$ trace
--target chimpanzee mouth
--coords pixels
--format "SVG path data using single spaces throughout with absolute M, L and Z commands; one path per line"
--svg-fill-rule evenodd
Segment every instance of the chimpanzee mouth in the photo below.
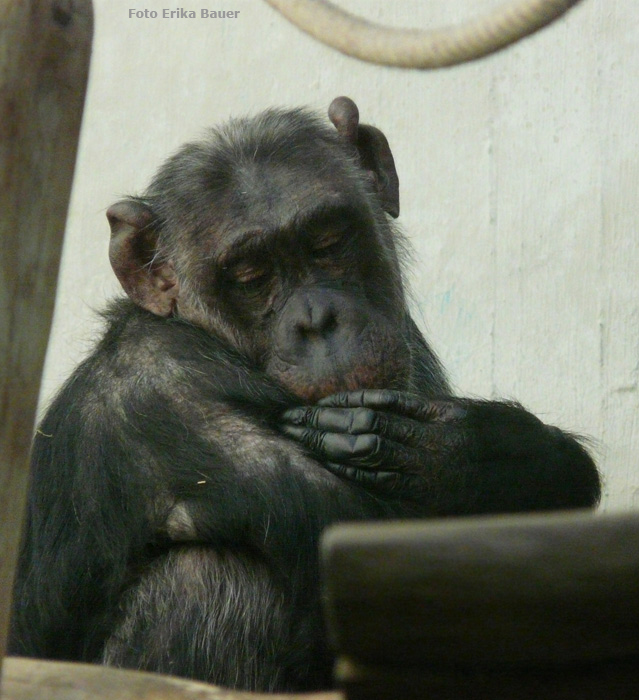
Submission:
M 286 388 L 305 402 L 312 404 L 327 396 L 341 392 L 363 389 L 407 389 L 410 373 L 409 364 L 391 363 L 386 361 L 381 363 L 362 364 L 346 366 L 336 363 L 328 371 L 320 372 L 316 368 L 302 365 L 273 367 L 269 368 L 268 373 Z

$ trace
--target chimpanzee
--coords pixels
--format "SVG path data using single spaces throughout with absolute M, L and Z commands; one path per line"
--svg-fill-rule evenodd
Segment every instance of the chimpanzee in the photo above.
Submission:
M 318 539 L 326 525 L 337 521 L 541 510 L 593 506 L 601 493 L 596 466 L 576 440 L 512 403 L 454 398 L 441 367 L 407 311 L 401 265 L 405 243 L 388 218 L 399 214 L 398 178 L 387 140 L 377 128 L 359 124 L 357 107 L 349 98 L 336 98 L 328 112 L 335 129 L 305 110 L 271 110 L 212 131 L 204 142 L 186 145 L 163 165 L 144 195 L 119 201 L 108 210 L 111 264 L 128 297 L 113 302 L 105 314 L 106 332 L 92 354 L 77 369 L 51 405 L 35 436 L 28 514 L 16 587 L 11 652 L 47 658 L 91 661 L 176 674 L 237 688 L 288 691 L 329 687 L 332 660 L 323 635 L 318 592 Z

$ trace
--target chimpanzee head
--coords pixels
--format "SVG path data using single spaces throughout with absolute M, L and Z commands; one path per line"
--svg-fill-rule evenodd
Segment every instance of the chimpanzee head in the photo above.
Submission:
M 253 363 L 303 399 L 311 401 L 337 391 L 364 388 L 406 388 L 411 370 L 410 330 L 397 251 L 397 236 L 387 217 L 399 214 L 398 178 L 387 140 L 377 128 L 359 124 L 357 108 L 349 98 L 334 99 L 328 112 L 335 129 L 304 110 L 270 110 L 250 119 L 235 120 L 210 134 L 204 142 L 187 144 L 162 166 L 143 197 L 126 199 L 113 205 L 107 213 L 111 228 L 110 260 L 126 293 L 139 305 L 158 316 L 177 316 L 225 340 Z

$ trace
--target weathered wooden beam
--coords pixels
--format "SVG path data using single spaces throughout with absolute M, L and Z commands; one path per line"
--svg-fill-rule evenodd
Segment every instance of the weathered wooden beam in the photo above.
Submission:
M 520 688 L 519 693 L 510 697 L 565 697 L 551 694 L 563 686 L 567 697 L 604 697 L 611 681 L 618 683 L 611 697 L 632 697 L 622 694 L 632 678 L 639 682 L 639 514 L 597 516 L 590 513 L 460 519 L 431 522 L 341 526 L 328 532 L 323 547 L 326 602 L 331 635 L 341 658 L 338 675 L 347 688 L 349 698 L 431 697 L 509 697 L 497 691 L 505 685 Z M 587 678 L 594 694 L 583 694 L 578 678 Z M 450 695 L 437 695 L 446 688 Z M 474 694 L 481 685 L 484 694 Z
M 8 658 L 5 663 L 2 700 L 106 700 L 344 700 L 340 693 L 287 694 L 261 694 L 228 690 L 188 680 L 155 674 L 123 670 L 94 665 L 52 662 L 18 658 Z
M 58 269 L 86 87 L 92 32 L 91 0 L 0 0 L 0 516 L 0 660 L 4 657 L 13 579 L 28 477 L 28 458 L 43 364 L 54 305 Z

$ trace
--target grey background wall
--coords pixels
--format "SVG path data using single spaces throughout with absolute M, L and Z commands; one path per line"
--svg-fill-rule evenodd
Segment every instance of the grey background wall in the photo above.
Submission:
M 589 436 L 606 481 L 604 510 L 639 507 L 639 32 L 639 14 L 635 0 L 587 0 L 551 28 L 498 55 L 470 65 L 434 72 L 403 71 L 366 65 L 336 53 L 301 34 L 260 0 L 182 0 L 174 6 L 157 0 L 95 0 L 96 30 L 89 90 L 64 251 L 54 327 L 45 370 L 42 406 L 90 347 L 101 326 L 96 313 L 119 290 L 107 260 L 108 229 L 103 212 L 118 196 L 141 191 L 160 162 L 181 144 L 231 116 L 251 113 L 273 105 L 308 105 L 324 112 L 333 97 L 343 93 L 356 99 L 363 120 L 383 128 L 393 148 L 402 184 L 402 223 L 415 253 L 410 272 L 416 315 L 449 370 L 456 390 L 464 395 L 516 398 L 546 421 Z M 464 0 L 337 0 L 341 7 L 391 25 L 431 27 L 458 22 L 499 3 Z M 200 9 L 241 11 L 235 20 L 200 19 Z M 198 19 L 162 19 L 162 9 L 196 10 Z M 158 11 L 158 19 L 129 19 L 129 9 Z

